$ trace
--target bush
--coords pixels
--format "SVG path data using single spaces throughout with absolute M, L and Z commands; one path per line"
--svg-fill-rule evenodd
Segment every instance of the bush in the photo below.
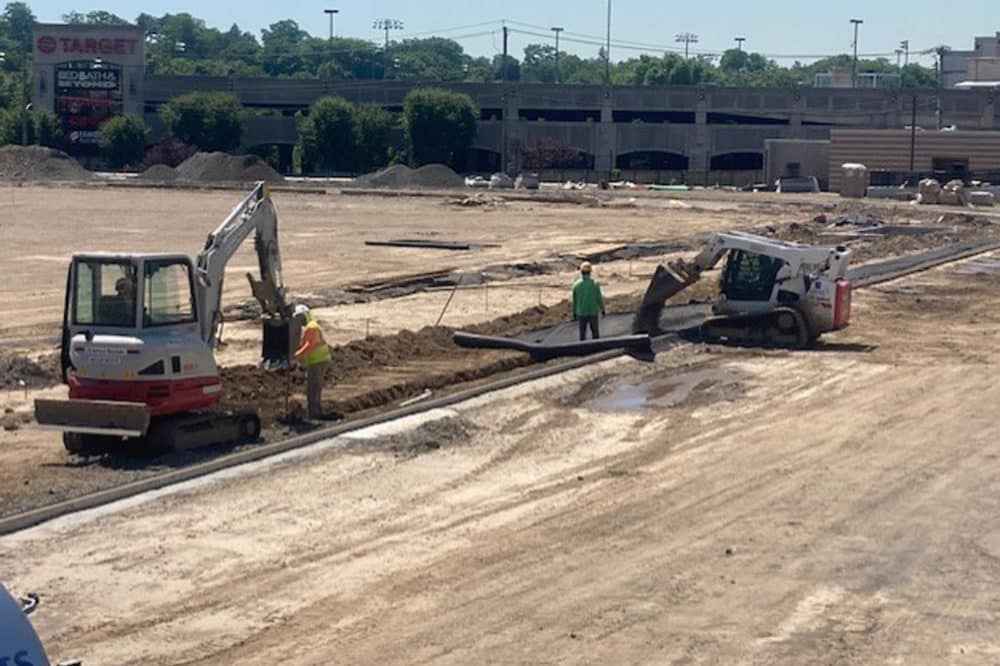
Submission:
M 195 92 L 179 96 L 169 101 L 160 111 L 160 115 L 172 134 L 183 142 L 207 151 L 230 151 L 239 147 L 243 132 L 242 108 L 238 99 L 231 94 L 211 92 Z
M 136 115 L 118 115 L 107 120 L 100 127 L 98 133 L 98 143 L 105 158 L 111 168 L 118 169 L 132 165 L 138 165 L 143 159 L 146 144 L 146 140 L 149 130 L 141 117 Z
M 412 90 L 404 100 L 404 113 L 411 158 L 416 166 L 432 163 L 454 164 L 462 159 L 474 140 L 479 110 L 468 95 L 441 89 L 426 88 Z
M 329 171 L 352 171 L 357 167 L 359 145 L 355 107 L 345 99 L 337 97 L 325 97 L 316 101 L 310 108 L 308 116 L 299 124 L 299 144 L 302 150 L 302 159 L 304 163 Z
M 50 111 L 44 111 L 33 114 L 35 140 L 37 144 L 47 147 L 59 149 L 63 148 L 65 141 L 64 131 L 60 117 Z
M 22 145 L 22 133 L 27 130 L 27 144 L 31 145 L 35 140 L 35 126 L 29 112 L 12 109 L 0 110 L 0 145 L 9 144 Z
M 392 147 L 392 129 L 394 124 L 392 115 L 377 105 L 371 104 L 365 104 L 357 107 L 355 116 L 358 145 L 357 169 L 364 172 L 370 171 L 386 166 L 390 161 L 390 151 Z

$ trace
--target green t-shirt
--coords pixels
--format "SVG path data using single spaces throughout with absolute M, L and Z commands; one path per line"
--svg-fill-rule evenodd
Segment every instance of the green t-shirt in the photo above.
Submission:
M 579 317 L 598 316 L 604 309 L 603 299 L 599 283 L 590 277 L 582 277 L 574 283 L 572 290 L 573 315 Z

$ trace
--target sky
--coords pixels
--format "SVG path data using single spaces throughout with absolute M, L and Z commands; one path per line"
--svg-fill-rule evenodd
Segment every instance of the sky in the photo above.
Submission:
M 667 49 L 684 50 L 675 40 L 677 33 L 695 33 L 699 43 L 689 45 L 692 52 L 719 53 L 735 45 L 735 36 L 747 37 L 743 49 L 773 56 L 783 65 L 851 51 L 853 36 L 852 18 L 863 19 L 859 34 L 859 54 L 884 54 L 892 60 L 901 40 L 910 40 L 911 58 L 930 65 L 932 58 L 917 52 L 942 44 L 961 50 L 972 49 L 974 35 L 995 35 L 1000 29 L 1000 0 L 962 0 L 954 12 L 938 0 L 807 2 L 715 0 L 709 3 L 626 0 L 611 0 L 612 59 L 616 61 L 646 52 L 661 53 Z M 215 27 L 226 29 L 234 23 L 258 36 L 269 24 L 289 17 L 315 36 L 329 35 L 329 21 L 324 8 L 338 9 L 335 34 L 382 41 L 385 34 L 372 29 L 374 19 L 389 18 L 401 21 L 405 29 L 391 33 L 391 39 L 436 35 L 454 38 L 472 55 L 492 56 L 502 50 L 501 20 L 509 21 L 509 53 L 521 58 L 525 44 L 551 40 L 550 26 L 564 27 L 559 50 L 594 57 L 606 33 L 608 0 L 407 0 L 309 0 L 289 3 L 218 0 L 213 2 L 109 0 L 90 6 L 67 0 L 26 0 L 40 21 L 57 22 L 65 12 L 104 9 L 131 20 L 141 13 L 154 14 L 188 12 Z

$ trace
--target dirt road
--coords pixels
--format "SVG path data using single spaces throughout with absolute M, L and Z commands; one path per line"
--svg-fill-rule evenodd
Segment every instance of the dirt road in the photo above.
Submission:
M 945 267 L 857 294 L 853 327 L 811 352 L 759 352 L 718 348 L 680 348 L 661 356 L 655 368 L 620 360 L 522 387 L 431 415 L 429 422 L 332 441 L 327 448 L 110 510 L 63 520 L 0 540 L 0 570 L 11 588 L 42 593 L 42 607 L 33 618 L 51 653 L 100 664 L 277 663 L 833 663 L 980 664 L 997 660 L 995 587 L 1000 581 L 1000 529 L 996 524 L 999 425 L 988 406 L 1000 399 L 995 344 L 1000 327 L 995 258 Z

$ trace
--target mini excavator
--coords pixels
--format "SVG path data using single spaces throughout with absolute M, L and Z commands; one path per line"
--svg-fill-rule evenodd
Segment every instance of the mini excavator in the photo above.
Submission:
M 260 271 L 260 280 L 247 273 L 251 289 L 262 310 L 264 365 L 273 368 L 288 367 L 292 344 L 298 335 L 282 279 L 276 212 L 265 184 L 258 182 L 207 240 L 194 262 L 185 254 L 74 253 L 68 270 L 61 341 L 61 362 L 64 382 L 69 385 L 69 400 L 36 399 L 35 414 L 40 426 L 62 430 L 64 447 L 74 454 L 105 450 L 124 440 L 139 442 L 138 451 L 149 453 L 223 443 L 241 443 L 258 439 L 262 426 L 255 410 L 218 410 L 222 386 L 213 351 L 223 322 L 221 300 L 226 264 L 252 232 Z

